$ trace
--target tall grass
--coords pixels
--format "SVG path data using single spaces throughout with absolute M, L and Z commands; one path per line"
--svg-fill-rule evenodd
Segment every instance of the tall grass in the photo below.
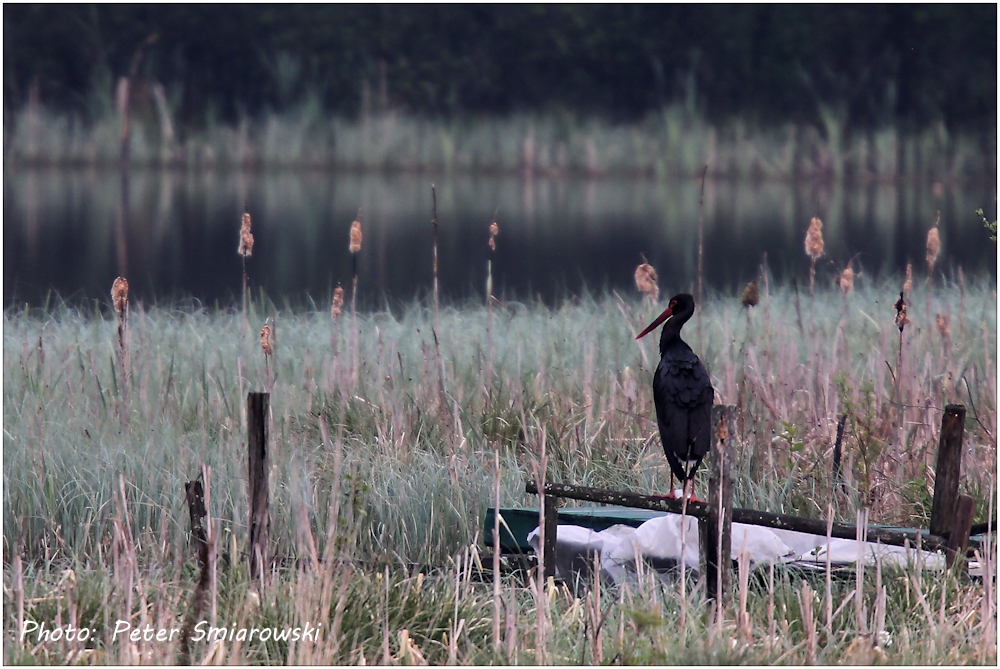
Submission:
M 818 178 L 892 179 L 903 176 L 925 180 L 979 179 L 996 174 L 996 134 L 949 134 L 942 124 L 907 133 L 888 127 L 866 132 L 844 133 L 845 119 L 830 111 L 822 128 L 807 126 L 753 127 L 739 120 L 720 127 L 676 104 L 635 123 L 625 125 L 565 114 L 519 114 L 506 117 L 479 117 L 448 121 L 408 116 L 391 112 L 352 119 L 325 116 L 314 99 L 308 98 L 293 111 L 243 119 L 234 126 L 213 123 L 204 129 L 177 133 L 153 110 L 138 110 L 132 119 L 131 162 L 135 165 L 337 168 L 359 170 L 437 171 L 447 173 L 493 173 L 678 176 L 693 177 L 708 163 L 715 177 L 779 179 Z M 5 123 L 5 160 L 20 164 L 117 164 L 120 154 L 117 117 L 110 110 L 90 122 L 31 106 L 15 111 Z
M 211 516 L 218 522 L 218 621 L 225 627 L 324 625 L 320 642 L 195 643 L 194 658 L 260 663 L 458 662 L 466 663 L 571 662 L 682 662 L 990 662 L 996 660 L 994 583 L 881 569 L 863 574 L 861 611 L 882 616 L 892 644 L 862 633 L 877 626 L 849 606 L 851 582 L 834 582 L 832 624 L 819 614 L 803 627 L 803 610 L 826 595 L 779 568 L 773 589 L 751 580 L 742 594 L 749 617 L 738 640 L 728 630 L 737 613 L 729 610 L 719 635 L 697 587 L 683 605 L 676 587 L 645 574 L 635 583 L 580 600 L 544 582 L 534 596 L 506 578 L 500 586 L 504 644 L 493 643 L 495 592 L 477 580 L 482 514 L 497 496 L 503 506 L 536 506 L 523 491 L 545 445 L 545 465 L 551 480 L 649 492 L 665 490 L 669 472 L 657 438 L 649 385 L 657 357 L 655 343 L 632 341 L 654 306 L 612 295 L 570 301 L 557 308 L 511 303 L 494 309 L 494 335 L 487 345 L 487 315 L 481 303 L 442 309 L 433 334 L 434 313 L 416 304 L 398 312 L 363 313 L 331 330 L 327 312 L 282 314 L 280 344 L 267 371 L 255 338 L 244 336 L 242 313 L 136 307 L 130 315 L 129 423 L 116 419 L 115 325 L 111 315 L 55 307 L 44 311 L 8 309 L 4 315 L 4 580 L 21 598 L 4 597 L 5 656 L 10 661 L 172 662 L 178 643 L 110 641 L 116 620 L 133 618 L 160 627 L 179 627 L 197 577 L 188 547 L 183 483 L 211 466 Z M 791 288 L 771 284 L 748 315 L 736 295 L 709 295 L 694 326 L 721 402 L 740 406 L 735 501 L 740 506 L 854 520 L 858 508 L 869 507 L 872 521 L 927 526 L 940 410 L 949 401 L 968 405 L 962 490 L 977 499 L 977 520 L 985 519 L 996 488 L 996 286 L 967 278 L 960 312 L 958 285 L 937 282 L 928 314 L 916 285 L 899 365 L 893 304 L 901 282 L 856 285 L 850 296 L 823 289 L 802 304 L 802 330 L 797 326 Z M 247 518 L 243 394 L 273 382 L 271 546 L 278 571 L 263 592 L 253 595 L 244 558 Z M 99 629 L 90 643 L 17 643 L 18 600 L 27 619 Z M 843 465 L 846 493 L 837 492 L 828 470 L 836 426 L 841 413 L 849 414 Z M 906 425 L 899 460 L 891 457 L 900 402 Z M 944 346 L 933 318 L 950 310 L 953 336 Z M 275 307 L 254 299 L 248 321 L 259 324 Z M 312 543 L 325 560 L 309 568 Z

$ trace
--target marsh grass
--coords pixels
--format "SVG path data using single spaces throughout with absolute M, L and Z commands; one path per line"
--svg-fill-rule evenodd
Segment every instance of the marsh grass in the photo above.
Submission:
M 543 465 L 550 480 L 638 491 L 663 491 L 668 479 L 648 388 L 656 361 L 655 343 L 632 340 L 655 307 L 611 296 L 571 300 L 556 308 L 512 302 L 494 310 L 491 340 L 482 303 L 431 310 L 414 303 L 401 311 L 363 313 L 331 330 L 327 310 L 281 315 L 280 353 L 266 362 L 239 312 L 144 307 L 133 299 L 129 325 L 131 356 L 129 422 L 116 418 L 115 318 L 58 307 L 4 313 L 4 584 L 17 597 L 4 597 L 5 658 L 13 662 L 173 662 L 180 649 L 177 643 L 111 641 L 116 619 L 179 628 L 198 576 L 189 542 L 183 483 L 211 466 L 211 509 L 219 552 L 216 619 L 222 627 L 323 625 L 317 642 L 195 642 L 194 659 L 258 663 L 520 662 L 703 663 L 996 662 L 994 584 L 917 570 L 867 569 L 855 579 L 825 583 L 776 567 L 771 588 L 756 574 L 742 581 L 740 602 L 716 621 L 694 581 L 682 589 L 644 572 L 635 583 L 575 597 L 560 587 L 506 577 L 497 588 L 478 579 L 483 512 L 498 498 L 502 506 L 535 507 L 523 484 Z M 996 476 L 996 287 L 987 280 L 965 279 L 963 309 L 958 310 L 960 286 L 939 277 L 932 298 L 910 302 L 901 366 L 894 305 L 900 282 L 872 285 L 861 277 L 850 294 L 822 288 L 803 305 L 799 328 L 791 287 L 767 284 L 752 319 L 736 296 L 709 295 L 701 308 L 701 351 L 722 402 L 740 405 L 735 502 L 739 506 L 851 521 L 866 506 L 873 522 L 926 527 L 941 409 L 950 401 L 968 406 L 962 490 L 976 498 L 978 522 L 993 513 Z M 254 594 L 245 562 L 247 516 L 243 395 L 273 383 L 271 547 L 276 574 Z M 98 630 L 87 643 L 18 641 L 18 619 L 88 626 Z M 849 414 L 843 449 L 844 493 L 834 486 L 830 461 L 837 421 Z M 263 297 L 249 302 L 249 322 L 262 322 L 277 309 Z M 949 310 L 952 335 L 945 346 L 934 324 L 937 312 Z M 898 458 L 891 448 L 901 410 L 904 422 Z M 992 547 L 983 559 L 995 575 Z

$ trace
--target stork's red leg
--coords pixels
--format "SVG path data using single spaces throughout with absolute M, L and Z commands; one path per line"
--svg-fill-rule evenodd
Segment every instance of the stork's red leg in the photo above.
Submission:
M 699 502 L 703 503 L 704 502 L 695 496 L 694 491 L 694 479 L 692 478 L 684 482 L 684 496 L 688 497 L 689 501 L 694 502 Z M 688 496 L 687 485 L 690 483 L 691 488 L 690 491 L 690 496 Z

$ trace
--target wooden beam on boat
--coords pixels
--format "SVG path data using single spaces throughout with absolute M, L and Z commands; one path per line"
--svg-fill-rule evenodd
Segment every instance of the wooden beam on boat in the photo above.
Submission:
M 546 483 L 543 494 L 584 501 L 681 514 L 681 501 L 658 496 L 556 483 Z M 732 508 L 732 522 L 778 529 L 788 530 L 826 537 L 828 521 L 750 509 Z M 933 550 L 946 548 L 947 542 L 945 538 L 914 529 L 886 528 L 869 525 L 867 532 L 868 541 L 897 546 L 916 546 L 919 535 L 921 548 Z M 832 538 L 856 539 L 857 533 L 856 526 L 852 523 L 834 522 L 831 529 Z M 707 504 L 690 501 L 687 505 L 687 515 L 697 518 L 707 517 L 708 512 Z M 538 495 L 538 489 L 534 481 L 527 481 L 526 492 L 533 495 Z

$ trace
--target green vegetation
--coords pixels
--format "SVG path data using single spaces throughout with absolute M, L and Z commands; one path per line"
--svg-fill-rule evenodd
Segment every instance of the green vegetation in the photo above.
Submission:
M 980 208 L 975 212 L 982 222 L 984 226 L 990 234 L 991 241 L 997 242 L 997 221 L 995 220 L 991 222 L 987 219 L 982 209 Z
M 721 128 L 680 105 L 672 105 L 629 125 L 556 114 L 525 114 L 450 122 L 389 113 L 354 119 L 324 115 L 315 102 L 307 102 L 282 114 L 270 114 L 231 125 L 219 123 L 181 137 L 166 131 L 162 116 L 149 115 L 131 120 L 130 153 L 132 165 L 194 168 L 299 168 L 380 171 L 507 174 L 547 176 L 582 175 L 594 177 L 616 175 L 690 178 L 701 173 L 707 161 L 715 177 L 766 179 L 816 178 L 857 180 L 906 178 L 979 182 L 995 173 L 996 134 L 949 133 L 941 126 L 907 134 L 888 127 L 848 138 L 832 139 L 817 127 L 789 124 L 759 131 L 739 121 Z M 89 123 L 42 108 L 28 108 L 14 113 L 4 157 L 9 165 L 117 165 L 121 151 L 118 116 L 110 113 Z M 841 129 L 848 120 L 846 116 L 832 116 L 827 120 Z
M 995 663 L 995 581 L 972 582 L 954 575 L 867 569 L 857 610 L 852 579 L 824 585 L 781 570 L 743 587 L 749 617 L 740 625 L 735 601 L 717 628 L 698 589 L 683 600 L 677 587 L 642 576 L 637 583 L 576 598 L 558 587 L 539 593 L 514 577 L 504 578 L 496 602 L 492 584 L 478 580 L 482 517 L 499 476 L 501 505 L 534 506 L 524 491 L 544 441 L 551 480 L 641 491 L 664 491 L 669 473 L 657 437 L 649 384 L 657 356 L 655 339 L 632 341 L 657 307 L 610 295 L 569 301 L 557 309 L 513 303 L 498 307 L 443 308 L 438 323 L 423 305 L 331 319 L 328 312 L 278 313 L 274 324 L 271 545 L 278 569 L 258 594 L 247 574 L 244 397 L 266 383 L 258 330 L 275 308 L 258 300 L 242 313 L 135 308 L 128 319 L 128 353 L 119 357 L 115 316 L 60 307 L 4 313 L 4 657 L 11 662 L 170 663 L 177 658 L 178 642 L 111 642 L 116 619 L 163 628 L 181 627 L 197 577 L 189 544 L 183 482 L 196 478 L 201 462 L 210 467 L 210 505 L 220 558 L 211 611 L 221 627 L 323 626 L 319 641 L 195 643 L 194 659 L 258 663 L 460 662 L 647 663 Z M 954 401 L 969 406 L 962 491 L 976 498 L 976 521 L 986 520 L 996 488 L 997 287 L 988 277 L 960 284 L 914 281 L 903 337 L 893 323 L 898 284 L 864 285 L 847 295 L 819 289 L 814 299 L 763 283 L 759 306 L 745 310 L 734 295 L 707 298 L 684 333 L 709 368 L 721 401 L 740 407 L 735 503 L 740 506 L 825 517 L 830 502 L 838 519 L 854 520 L 857 509 L 868 505 L 873 521 L 926 527 L 940 408 Z M 17 642 L 19 617 L 94 628 L 90 642 Z M 851 416 L 844 443 L 845 493 L 835 491 L 830 475 L 830 454 L 840 413 Z M 493 638 L 494 604 L 499 604 L 500 638 Z
M 708 162 L 715 176 L 996 179 L 996 7 L 992 5 L 816 5 L 674 6 L 668 5 L 442 6 L 310 5 L 277 8 L 266 6 L 60 6 L 12 5 L 4 7 L 4 160 L 49 163 L 115 163 L 124 153 L 118 143 L 124 126 L 132 131 L 132 160 L 145 164 L 327 167 L 372 169 L 674 174 L 694 175 Z

